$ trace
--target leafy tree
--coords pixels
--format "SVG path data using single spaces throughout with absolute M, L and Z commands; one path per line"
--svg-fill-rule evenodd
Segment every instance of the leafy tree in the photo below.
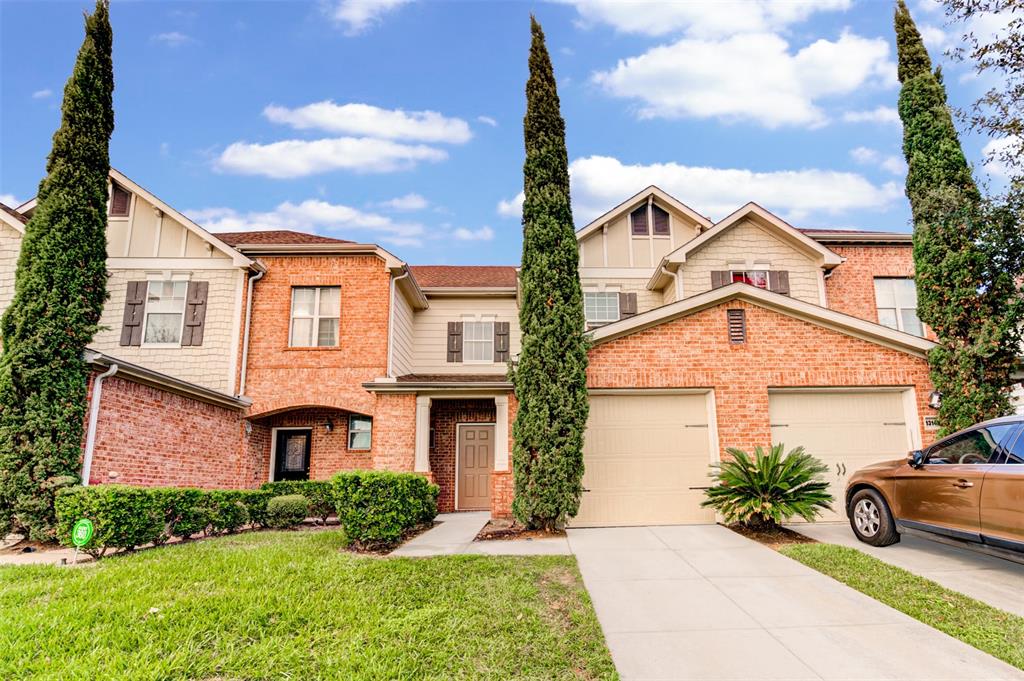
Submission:
M 521 287 L 520 323 L 522 332 L 522 348 L 517 367 L 511 372 L 519 405 L 513 429 L 515 443 L 513 454 L 515 492 L 513 511 L 517 519 L 529 527 L 553 529 L 577 513 L 582 492 L 584 430 L 589 408 L 586 385 L 587 350 L 581 288 L 578 276 L 578 253 L 572 217 L 565 130 L 552 66 L 541 25 L 531 16 L 532 41 L 529 60 L 530 75 L 526 86 L 527 110 L 524 121 L 525 161 L 524 165 L 523 248 L 520 279 Z
M 14 299 L 0 321 L 4 352 L 0 357 L 0 533 L 13 528 L 25 530 L 35 539 L 52 538 L 55 520 L 53 501 L 57 488 L 77 480 L 86 407 L 86 385 L 89 371 L 82 352 L 95 334 L 106 297 L 106 218 L 110 136 L 114 128 L 112 42 L 107 0 L 97 0 L 94 13 L 85 17 L 85 37 L 64 92 L 61 125 L 54 136 L 45 179 L 40 183 L 35 210 L 26 227 L 16 271 Z
M 914 220 L 914 256 L 919 317 L 935 332 L 940 344 L 929 355 L 932 381 L 943 397 L 938 419 L 945 433 L 1009 412 L 1008 386 L 1020 343 L 1021 305 L 1015 281 L 1020 273 L 1020 262 L 1010 252 L 1020 245 L 1020 228 L 1008 224 L 1019 202 L 1014 199 L 1002 203 L 983 200 L 975 184 L 950 113 L 940 70 L 931 71 L 931 61 L 904 1 L 898 0 L 895 18 L 898 54 L 898 75 L 902 85 L 898 107 L 904 128 L 904 152 L 908 165 L 906 189 Z

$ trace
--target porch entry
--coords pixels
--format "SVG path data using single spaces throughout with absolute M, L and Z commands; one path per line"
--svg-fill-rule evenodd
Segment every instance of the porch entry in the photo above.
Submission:
M 273 480 L 308 480 L 310 471 L 310 458 L 312 429 L 293 429 L 289 428 L 276 430 L 274 455 L 275 463 Z
M 491 473 L 494 467 L 494 438 L 495 426 L 491 424 L 466 423 L 457 425 L 457 445 L 456 510 L 489 510 L 491 502 Z

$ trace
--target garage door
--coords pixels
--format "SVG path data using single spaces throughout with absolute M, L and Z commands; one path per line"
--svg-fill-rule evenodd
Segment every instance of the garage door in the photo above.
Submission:
M 773 443 L 784 443 L 787 450 L 800 445 L 830 468 L 825 477 L 831 482 L 831 492 L 837 501 L 833 503 L 834 512 L 823 512 L 821 520 L 846 520 L 843 505 L 847 479 L 860 468 L 873 463 L 905 457 L 911 447 L 902 391 L 875 391 L 811 392 L 775 392 L 768 395 L 772 439 Z
M 579 513 L 571 523 L 573 527 L 697 523 L 714 523 L 714 511 L 699 508 L 704 491 L 690 488 L 707 486 L 710 458 L 707 398 L 704 394 L 631 394 L 591 396 L 584 450 L 585 470 L 583 485 L 585 489 Z

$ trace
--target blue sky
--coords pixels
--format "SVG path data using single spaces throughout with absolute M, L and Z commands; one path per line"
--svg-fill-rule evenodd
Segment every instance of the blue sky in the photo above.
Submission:
M 656 184 L 716 221 L 751 199 L 798 225 L 908 231 L 892 33 L 892 2 L 869 0 L 759 0 L 628 4 L 603 0 L 552 2 L 422 2 L 394 0 L 326 0 L 322 2 L 127 2 L 113 0 L 116 130 L 110 147 L 113 165 L 211 230 L 283 227 L 382 244 L 412 263 L 516 263 L 521 244 L 517 200 L 522 184 L 522 121 L 531 11 L 542 21 L 555 67 L 567 128 L 577 226 L 650 184 Z M 82 12 L 91 2 L 5 2 L 0 2 L 0 201 L 22 201 L 34 195 L 59 117 L 60 96 L 82 38 Z M 915 0 L 910 6 L 935 58 L 960 39 L 961 27 L 948 26 L 933 0 Z M 952 104 L 967 105 L 985 86 L 967 67 L 943 61 Z M 967 153 L 983 180 L 984 138 L 964 136 Z

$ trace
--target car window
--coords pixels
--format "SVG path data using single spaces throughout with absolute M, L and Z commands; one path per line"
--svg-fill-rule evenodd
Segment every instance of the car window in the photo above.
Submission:
M 1017 423 L 985 427 L 970 431 L 949 441 L 934 446 L 928 453 L 927 464 L 983 464 L 994 462 L 1000 457 L 1001 451 L 999 444 L 1017 428 Z
M 999 463 L 1012 464 L 1024 464 L 1024 429 L 1022 429 L 1015 442 L 1010 443 L 1010 446 L 1005 449 L 1002 457 Z

